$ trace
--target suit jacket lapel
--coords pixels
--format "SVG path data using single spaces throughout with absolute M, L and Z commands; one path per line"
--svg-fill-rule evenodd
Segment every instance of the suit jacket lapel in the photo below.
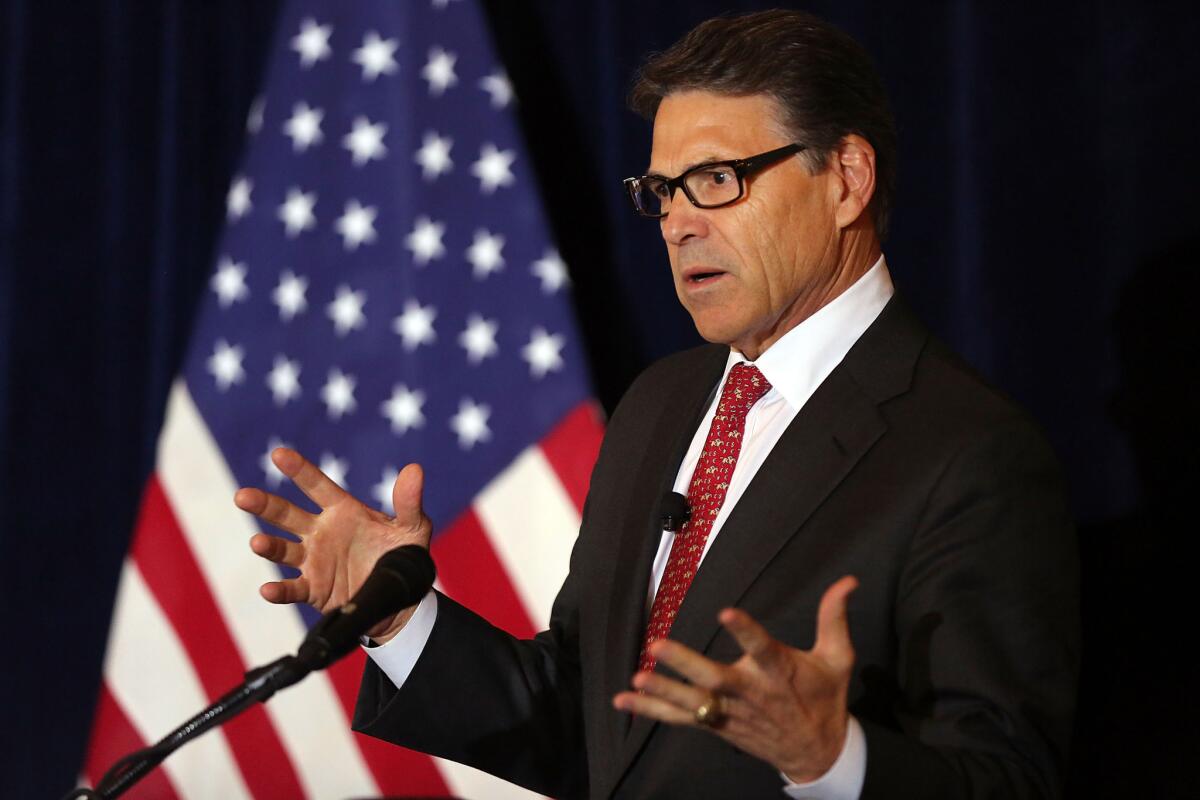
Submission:
M 644 627 L 645 605 L 653 559 L 661 537 L 659 510 L 662 496 L 672 489 L 677 472 L 726 362 L 728 350 L 714 347 L 704 354 L 702 367 L 691 374 L 687 385 L 670 389 L 674 400 L 664 404 L 649 441 L 645 442 L 644 455 L 634 479 L 637 494 L 629 499 L 633 523 L 622 530 L 618 543 L 605 638 L 605 703 L 617 692 L 627 689 L 636 666 Z M 610 714 L 609 735 L 615 754 L 619 752 L 630 725 L 630 718 L 624 714 Z

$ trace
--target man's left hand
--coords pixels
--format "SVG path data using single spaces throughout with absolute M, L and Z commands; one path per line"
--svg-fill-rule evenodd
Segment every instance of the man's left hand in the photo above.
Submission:
M 671 724 L 707 728 L 740 749 L 771 764 L 797 784 L 818 779 L 830 769 L 842 751 L 848 722 L 847 695 L 854 657 L 846 616 L 846 598 L 857 586 L 857 579 L 846 575 L 823 594 L 818 613 L 816 640 L 812 650 L 799 650 L 779 642 L 745 612 L 732 608 L 723 610 L 717 619 L 739 644 L 745 655 L 729 666 L 711 660 L 676 642 L 663 639 L 651 645 L 651 655 L 687 679 L 687 684 L 656 673 L 638 672 L 631 681 L 635 690 L 616 694 L 613 707 Z M 716 712 L 699 721 L 697 710 L 704 706 Z

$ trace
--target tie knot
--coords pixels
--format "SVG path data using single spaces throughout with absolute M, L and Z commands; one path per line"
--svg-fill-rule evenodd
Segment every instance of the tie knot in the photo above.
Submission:
M 771 385 L 756 366 L 738 363 L 731 369 L 721 396 L 721 403 L 729 412 L 744 415 L 764 395 L 771 389 Z

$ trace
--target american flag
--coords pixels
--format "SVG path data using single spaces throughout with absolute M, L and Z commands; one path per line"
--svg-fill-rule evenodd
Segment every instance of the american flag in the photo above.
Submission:
M 118 756 L 156 740 L 242 679 L 242 672 L 296 650 L 315 612 L 268 605 L 256 594 L 260 583 L 278 578 L 276 567 L 251 555 L 245 542 L 260 524 L 231 504 L 236 486 L 256 484 L 309 506 L 269 462 L 268 453 L 281 443 L 298 448 L 353 494 L 390 512 L 390 489 L 398 468 L 415 460 L 427 469 L 425 506 L 435 525 L 434 551 L 441 588 L 516 635 L 530 635 L 547 623 L 552 596 L 563 579 L 600 433 L 563 263 L 554 248 L 513 114 L 513 91 L 491 43 L 482 11 L 472 0 L 349 3 L 294 2 L 282 11 L 264 92 L 250 112 L 245 160 L 228 193 L 226 227 L 183 371 L 171 389 L 154 472 L 147 484 L 130 553 L 123 567 L 85 775 L 93 783 Z M 337 798 L 385 795 L 522 796 L 527 793 L 475 771 L 361 737 L 348 729 L 364 655 L 357 653 L 181 749 L 127 796 L 163 798 Z

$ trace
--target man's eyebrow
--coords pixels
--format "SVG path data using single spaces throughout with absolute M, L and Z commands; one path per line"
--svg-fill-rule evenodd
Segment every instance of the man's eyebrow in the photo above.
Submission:
M 724 163 L 738 160 L 732 157 L 718 156 L 709 156 L 688 164 L 677 174 L 682 174 L 695 168 L 718 163 Z M 647 167 L 645 175 L 651 175 L 663 177 L 668 177 L 659 172 L 654 172 L 651 168 Z

